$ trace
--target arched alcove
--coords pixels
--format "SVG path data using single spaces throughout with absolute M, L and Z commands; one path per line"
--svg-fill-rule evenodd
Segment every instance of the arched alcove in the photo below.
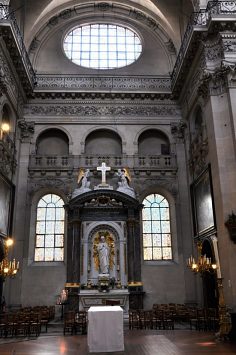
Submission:
M 67 135 L 62 131 L 58 129 L 48 129 L 40 134 L 36 142 L 36 154 L 39 155 L 68 155 L 69 153 L 69 141 Z
M 122 141 L 119 135 L 116 133 L 110 130 L 96 130 L 88 135 L 85 141 L 85 153 L 94 155 L 97 154 L 114 155 L 118 155 L 118 156 L 122 154 Z
M 138 151 L 139 155 L 158 155 L 162 154 L 165 155 L 169 155 L 170 153 L 170 145 L 168 137 L 162 132 L 158 130 L 154 129 L 150 129 L 152 130 L 147 130 L 143 132 L 140 136 L 138 140 Z

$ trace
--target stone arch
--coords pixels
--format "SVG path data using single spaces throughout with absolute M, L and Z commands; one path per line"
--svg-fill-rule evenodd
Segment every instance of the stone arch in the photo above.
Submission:
M 84 153 L 89 154 L 101 154 L 118 155 L 118 156 L 122 154 L 122 140 L 119 134 L 115 131 L 111 129 L 107 128 L 100 128 L 100 127 L 88 133 L 85 139 L 84 144 Z
M 161 154 L 168 155 L 170 154 L 170 142 L 169 138 L 163 131 L 156 128 L 148 128 L 142 132 L 138 137 L 137 141 L 138 149 L 138 154 L 141 155 L 152 155 L 150 154 L 159 155 Z
M 47 21 L 41 23 L 35 32 L 34 36 L 29 45 L 29 51 L 32 63 L 35 68 L 38 68 L 40 53 L 46 45 L 46 42 L 51 40 L 51 38 L 60 32 L 66 34 L 70 28 L 75 27 L 77 22 L 81 24 L 104 20 L 111 21 L 111 20 L 126 26 L 129 26 L 139 33 L 141 28 L 149 31 L 151 36 L 155 36 L 153 38 L 160 47 L 165 59 L 162 63 L 165 67 L 165 71 L 168 73 L 172 71 L 176 57 L 176 49 L 179 45 L 176 33 L 164 15 L 162 19 L 157 14 L 148 11 L 139 3 L 135 3 L 136 9 L 128 3 L 124 5 L 117 2 L 113 4 L 105 3 L 105 5 L 108 5 L 110 11 L 103 10 L 102 6 L 99 4 L 95 6 L 90 4 L 86 6 L 83 4 L 70 7 L 64 5 L 63 8 L 54 9 Z M 48 17 L 49 13 L 44 15 Z M 80 6 L 82 6 L 81 12 L 80 10 Z M 85 8 L 87 12 L 85 16 Z M 72 65 L 73 70 L 75 70 Z
M 36 148 L 36 154 L 41 155 L 69 155 L 69 140 L 67 134 L 60 129 L 56 128 L 48 128 L 43 131 L 37 136 L 35 148 Z
M 106 229 L 112 233 L 115 237 L 117 242 L 120 238 L 119 237 L 119 232 L 118 234 L 117 228 L 108 223 L 100 223 L 102 224 L 96 223 L 96 226 L 93 227 L 88 234 L 88 241 L 91 242 L 93 235 L 97 232 L 102 229 Z

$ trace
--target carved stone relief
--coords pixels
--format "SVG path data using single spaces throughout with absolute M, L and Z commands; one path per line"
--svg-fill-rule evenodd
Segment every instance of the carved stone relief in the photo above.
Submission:
M 43 188 L 50 188 L 50 189 L 54 188 L 63 191 L 65 195 L 69 196 L 73 182 L 73 179 L 63 178 L 65 179 L 59 179 L 51 177 L 46 177 L 48 178 L 30 179 L 29 182 L 29 191 L 30 193 L 34 193 L 39 190 Z
M 139 104 L 135 105 L 122 105 L 118 104 L 110 105 L 97 105 L 94 103 L 89 105 L 77 104 L 68 105 L 62 104 L 43 104 L 29 105 L 25 106 L 24 114 L 27 116 L 37 115 L 38 116 L 67 116 L 90 117 L 98 117 L 105 116 L 120 117 L 124 116 L 133 117 L 141 117 L 172 116 L 180 116 L 180 112 L 179 108 L 175 105 L 145 105 L 139 102 Z
M 20 136 L 22 141 L 27 139 L 31 137 L 33 135 L 34 131 L 34 127 L 35 123 L 33 122 L 29 122 L 22 119 L 18 121 L 18 125 L 20 129 Z

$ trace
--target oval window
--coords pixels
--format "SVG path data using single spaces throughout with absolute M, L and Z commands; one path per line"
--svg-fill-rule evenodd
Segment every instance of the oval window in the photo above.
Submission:
M 142 50 L 141 41 L 137 34 L 128 28 L 116 25 L 99 23 L 101 24 L 96 24 L 86 25 L 75 28 L 68 33 L 65 37 L 63 45 L 66 56 L 74 63 L 88 68 L 99 69 L 111 69 L 124 67 L 136 61 L 140 55 Z

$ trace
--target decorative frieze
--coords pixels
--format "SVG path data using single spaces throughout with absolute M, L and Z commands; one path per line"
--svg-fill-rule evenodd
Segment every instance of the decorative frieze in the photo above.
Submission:
M 103 105 L 97 105 L 94 103 L 84 105 L 82 104 L 68 104 L 70 105 L 62 104 L 49 104 L 27 105 L 24 112 L 26 116 L 76 116 L 79 118 L 84 117 L 104 117 L 108 116 L 117 117 L 124 117 L 122 116 L 131 117 L 147 117 L 170 116 L 180 116 L 180 111 L 177 105 L 146 105 L 139 101 L 139 104 L 133 105 L 118 104 L 110 105 L 105 104 Z
M 35 91 L 36 92 L 44 90 L 50 90 L 54 92 L 58 90 L 70 90 L 72 89 L 76 91 L 81 90 L 85 91 L 90 90 L 96 91 L 97 90 L 126 90 L 142 90 L 145 92 L 171 92 L 171 79 L 169 76 L 161 77 L 147 77 L 139 76 L 131 77 L 127 77 L 118 76 L 120 77 L 110 76 L 99 77 L 95 76 L 78 76 L 74 75 L 66 76 L 57 76 L 53 75 L 49 76 L 41 75 L 37 75 L 37 87 Z

